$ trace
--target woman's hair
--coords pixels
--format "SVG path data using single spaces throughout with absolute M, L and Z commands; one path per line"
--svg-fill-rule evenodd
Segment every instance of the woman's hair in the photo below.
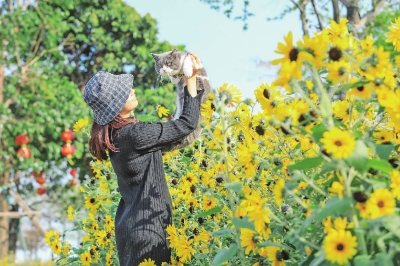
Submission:
M 113 131 L 121 128 L 128 124 L 136 124 L 139 120 L 132 118 L 124 118 L 119 115 L 109 123 L 105 125 L 100 125 L 93 121 L 93 122 L 90 134 L 89 145 L 89 150 L 92 155 L 99 160 L 107 160 L 107 155 L 106 150 L 108 149 L 115 152 L 118 152 L 118 149 L 114 145 L 112 138 Z

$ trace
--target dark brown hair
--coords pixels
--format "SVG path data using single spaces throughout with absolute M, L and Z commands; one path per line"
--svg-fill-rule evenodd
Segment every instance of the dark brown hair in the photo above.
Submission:
M 109 123 L 105 125 L 100 125 L 93 121 L 93 122 L 90 134 L 89 145 L 89 150 L 92 155 L 99 160 L 107 160 L 107 155 L 106 151 L 107 149 L 118 153 L 118 149 L 115 146 L 112 139 L 113 130 L 117 130 L 123 127 L 128 124 L 136 124 L 139 120 L 132 118 L 124 118 L 119 115 Z

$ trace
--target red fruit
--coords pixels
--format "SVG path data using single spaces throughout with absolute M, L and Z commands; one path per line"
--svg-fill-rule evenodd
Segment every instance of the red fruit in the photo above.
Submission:
M 46 179 L 42 176 L 38 176 L 40 177 L 36 177 L 35 179 L 38 184 L 43 185 L 46 181 Z
M 74 177 L 74 175 L 75 177 L 78 172 L 76 169 L 71 169 L 69 173 L 70 173 L 70 175 Z
M 72 156 L 74 154 L 75 150 L 74 146 L 72 144 L 68 143 L 66 144 L 62 147 L 61 152 L 63 156 Z
M 38 177 L 43 177 L 44 172 L 42 169 L 39 173 L 38 175 L 37 172 L 32 172 L 33 177 L 37 178 Z
M 73 140 L 74 138 L 74 134 L 72 130 L 68 129 L 69 130 L 64 130 L 61 135 L 61 140 L 65 142 L 69 142 Z
M 24 159 L 27 159 L 31 157 L 31 152 L 29 148 L 25 147 L 21 147 L 17 152 L 18 155 Z
M 26 134 L 22 134 L 17 136 L 16 135 L 15 140 L 16 144 L 20 146 L 24 144 L 25 144 L 25 145 L 29 143 L 29 138 Z
M 74 179 L 70 180 L 70 182 L 69 182 L 72 187 L 74 187 L 78 184 L 78 180 L 76 178 L 72 178 Z
M 37 194 L 40 195 L 42 195 L 46 193 L 46 188 L 44 187 L 39 187 L 37 190 Z

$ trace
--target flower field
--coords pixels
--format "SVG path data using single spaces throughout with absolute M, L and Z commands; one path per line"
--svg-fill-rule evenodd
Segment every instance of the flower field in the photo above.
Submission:
M 168 153 L 163 156 L 167 180 L 173 204 L 173 223 L 167 228 L 168 238 L 173 251 L 172 265 L 364 265 L 397 265 L 400 260 L 400 219 L 399 215 L 400 185 L 399 157 L 400 131 L 400 97 L 399 82 L 400 56 L 395 56 L 374 45 L 373 35 L 359 41 L 348 30 L 345 18 L 338 24 L 333 21 L 327 29 L 294 43 L 290 32 L 275 50 L 280 57 L 272 62 L 279 66 L 278 78 L 270 84 L 262 84 L 253 91 L 257 102 L 242 99 L 240 89 L 230 84 L 221 85 L 202 107 L 202 137 L 184 150 Z M 68 232 L 48 231 L 46 241 L 56 256 L 57 265 L 119 265 L 115 245 L 113 220 L 120 197 L 116 177 L 110 162 L 93 161 L 91 166 L 96 176 L 80 185 L 87 213 L 87 217 L 80 217 L 72 206 L 68 210 L 69 219 L 78 221 L 79 227 L 74 230 L 83 230 L 87 233 L 78 247 L 63 241 Z M 389 29 L 387 41 L 393 43 L 396 50 L 400 52 L 400 18 Z M 77 121 L 75 132 L 89 132 L 87 121 Z M 155 265 L 150 259 L 139 265 Z M 169 114 L 164 108 L 160 114 Z

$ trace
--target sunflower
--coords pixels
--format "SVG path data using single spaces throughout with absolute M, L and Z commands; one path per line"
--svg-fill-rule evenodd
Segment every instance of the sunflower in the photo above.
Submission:
M 217 206 L 217 202 L 216 202 L 215 198 L 209 197 L 205 195 L 203 195 L 203 208 L 204 210 L 208 210 L 213 208 Z
M 144 261 L 139 264 L 139 266 L 156 266 L 155 261 L 154 261 L 151 259 L 145 259 Z
M 229 107 L 231 107 L 236 106 L 234 105 L 240 102 L 241 102 L 242 92 L 239 88 L 233 85 L 227 84 L 229 83 L 224 83 L 224 84 L 217 88 L 217 90 L 219 94 L 219 98 L 220 100 L 224 99 L 224 103 Z
M 387 27 L 390 31 L 385 34 L 389 37 L 386 40 L 386 42 L 391 42 L 393 45 L 396 51 L 400 51 L 400 18 L 395 18 L 395 23 L 391 22 L 391 26 Z
M 68 215 L 68 219 L 72 221 L 73 219 L 74 221 L 74 217 L 73 212 L 74 211 L 72 206 L 69 206 L 67 210 Z
M 297 44 L 299 48 L 300 49 L 306 52 L 312 56 L 307 57 L 314 66 L 318 69 L 322 67 L 325 55 L 325 51 L 328 44 L 327 42 L 320 42 L 320 39 L 316 38 L 310 38 L 307 36 L 303 36 L 303 37 L 302 41 L 298 41 Z
M 280 178 L 281 179 L 276 180 L 273 190 L 273 192 L 275 200 L 276 205 L 281 206 L 283 199 L 283 188 L 284 190 L 285 183 L 284 179 Z
M 60 254 L 62 250 L 61 248 L 61 244 L 59 240 L 57 239 L 53 241 L 52 240 L 51 247 L 51 248 L 54 253 L 54 254 L 58 255 Z
M 74 124 L 73 129 L 74 132 L 84 131 L 86 126 L 88 125 L 88 119 L 80 119 Z
M 349 34 L 347 26 L 348 19 L 346 18 L 342 18 L 339 23 L 339 24 L 332 20 L 331 21 L 328 27 L 326 30 L 331 41 L 335 43 L 337 42 L 339 43 L 341 42 L 343 37 Z
M 392 195 L 398 199 L 399 201 L 400 199 L 400 173 L 398 170 L 394 170 L 390 173 L 391 181 L 390 188 L 392 188 Z
M 357 252 L 357 238 L 350 233 L 350 231 L 341 230 L 337 230 L 331 229 L 328 233 L 324 240 L 323 247 L 327 260 L 334 263 L 338 263 L 339 265 L 343 265 L 347 263 L 349 259 L 351 259 Z
M 193 247 L 193 239 L 187 240 L 189 239 L 185 236 L 181 236 L 183 237 L 179 237 L 177 246 L 176 253 L 180 259 L 181 262 L 183 263 L 187 262 L 191 260 L 192 255 L 196 254 L 196 250 Z
M 240 233 L 241 244 L 242 247 L 246 247 L 245 252 L 246 256 L 247 255 L 251 252 L 250 251 L 256 252 L 257 243 L 260 242 L 260 238 L 261 237 L 257 236 L 256 232 L 250 229 L 246 228 L 240 228 L 241 235 Z
M 80 256 L 81 262 L 83 266 L 90 266 L 91 260 L 91 256 L 89 251 L 87 251 L 83 252 Z
M 333 158 L 338 159 L 342 159 L 346 158 L 352 154 L 355 149 L 356 144 L 355 139 L 348 131 L 343 131 L 336 127 L 329 130 L 331 131 L 324 132 L 323 137 L 321 140 L 324 146 L 324 148 L 328 153 L 332 154 Z
M 157 111 L 158 115 L 160 118 L 164 116 L 168 116 L 170 112 L 168 109 L 163 106 L 159 105 L 158 107 L 157 105 Z
M 331 185 L 331 187 L 329 189 L 330 192 L 334 194 L 338 195 L 339 198 L 343 198 L 344 188 L 344 187 L 340 182 L 336 181 L 334 181 Z
M 388 144 L 394 141 L 395 137 L 393 130 L 379 130 L 381 131 L 374 132 L 373 135 L 376 139 L 376 143 L 379 144 Z
M 331 81 L 333 84 L 337 84 L 340 82 L 346 82 L 348 77 L 350 73 L 350 65 L 348 62 L 342 61 L 334 61 L 327 64 L 327 68 L 328 72 L 327 79 Z
M 71 244 L 68 242 L 64 242 L 62 249 L 62 252 L 64 256 L 67 256 L 68 255 L 71 248 Z
M 86 197 L 85 203 L 85 207 L 89 210 L 95 213 L 97 210 L 99 206 L 98 202 L 95 198 L 91 197 Z
M 375 219 L 386 215 L 390 215 L 394 213 L 396 204 L 396 202 L 393 196 L 388 189 L 384 189 L 382 188 L 374 191 L 371 195 L 366 204 L 366 207 L 371 219 Z
M 361 85 L 357 87 L 351 89 L 347 92 L 346 97 L 347 98 L 351 96 L 359 97 L 360 98 L 365 99 L 369 99 L 371 95 L 372 93 L 373 95 L 373 90 L 368 86 L 365 84 L 366 85 Z
M 256 99 L 261 105 L 262 108 L 267 114 L 272 115 L 277 107 L 278 107 L 278 102 L 283 100 L 283 95 L 275 86 L 265 83 L 258 86 L 254 92 Z

